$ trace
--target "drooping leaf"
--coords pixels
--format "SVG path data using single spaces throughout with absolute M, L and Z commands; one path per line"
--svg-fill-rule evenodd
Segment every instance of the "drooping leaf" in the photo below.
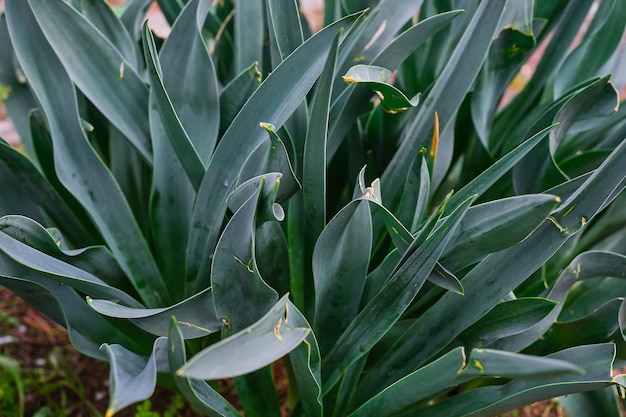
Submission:
M 284 295 L 268 313 L 252 325 L 205 349 L 196 355 L 177 371 L 177 375 L 208 380 L 226 378 L 242 375 L 261 368 L 288 353 L 299 345 L 306 337 L 311 329 L 295 327 L 289 321 L 289 315 L 288 298 Z
M 489 312 L 471 326 L 458 337 L 466 347 L 486 347 L 500 339 L 521 333 L 531 328 L 547 318 L 550 313 L 554 311 L 558 301 L 542 298 L 520 298 L 506 301 L 504 301 L 498 304 Z
M 442 256 L 442 262 L 452 270 L 457 270 L 491 253 L 496 252 L 517 243 L 527 236 L 547 218 L 560 201 L 558 197 L 546 194 L 538 194 L 512 197 L 478 205 L 470 209 L 461 223 L 453 240 Z
M 488 349 L 473 349 L 467 358 L 464 347 L 459 347 L 452 350 L 438 359 L 388 387 L 348 416 L 353 417 L 375 415 L 379 416 L 406 415 L 420 408 L 420 402 L 436 394 L 478 377 L 494 376 L 506 378 L 525 379 L 530 380 L 542 378 L 561 378 L 583 373 L 584 369 L 565 360 L 537 357 Z
M 346 74 L 342 77 L 345 82 L 352 83 L 363 84 L 367 86 L 376 93 L 384 110 L 390 113 L 397 113 L 408 109 L 408 108 L 417 106 L 419 99 L 419 95 L 409 99 L 397 88 L 391 84 L 392 72 L 385 68 L 376 66 L 359 64 L 350 68 Z
M 127 307 L 111 301 L 87 298 L 89 305 L 96 311 L 105 316 L 123 319 L 129 319 L 139 327 L 155 335 L 164 337 L 168 335 L 171 317 L 176 317 L 176 322 L 182 337 L 188 339 L 202 337 L 217 331 L 221 329 L 222 321 L 217 319 L 214 309 L 212 293 L 209 288 L 171 307 L 151 309 Z
M 105 415 L 109 417 L 132 404 L 142 401 L 151 397 L 156 386 L 158 372 L 168 371 L 169 367 L 167 360 L 168 342 L 166 338 L 160 337 L 154 343 L 152 353 L 148 359 L 131 352 L 119 345 L 104 344 L 101 349 L 105 351 L 109 360 L 111 368 L 109 380 L 109 404 Z
M 435 405 L 420 411 L 420 415 L 431 417 L 444 415 L 452 417 L 461 416 L 477 416 L 496 415 L 516 408 L 522 405 L 574 392 L 600 389 L 614 384 L 610 371 L 613 362 L 614 346 L 610 344 L 600 344 L 577 347 L 562 351 L 548 357 L 550 359 L 569 362 L 583 369 L 583 373 L 573 373 L 537 380 L 514 380 L 504 385 L 490 386 L 473 390 L 454 396 Z

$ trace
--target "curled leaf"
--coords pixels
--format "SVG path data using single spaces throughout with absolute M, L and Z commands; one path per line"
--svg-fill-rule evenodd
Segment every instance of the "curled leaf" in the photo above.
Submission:
M 365 65 L 355 65 L 349 69 L 347 73 L 342 78 L 349 83 L 363 83 L 376 93 L 380 99 L 383 110 L 392 114 L 399 113 L 417 105 L 419 101 L 419 94 L 410 99 L 392 84 L 392 72 L 385 68 L 377 66 Z

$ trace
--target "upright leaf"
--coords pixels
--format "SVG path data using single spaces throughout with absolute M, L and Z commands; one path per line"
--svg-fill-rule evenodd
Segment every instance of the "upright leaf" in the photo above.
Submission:
M 357 314 L 368 269 L 372 242 L 372 221 L 368 202 L 363 200 L 355 200 L 339 212 L 328 224 L 317 241 L 313 255 L 313 274 L 315 286 L 315 313 L 314 330 L 320 342 L 320 352 L 325 355 L 343 332 L 347 329 Z
M 121 130 L 147 161 L 151 162 L 151 153 L 147 120 L 148 100 L 148 90 L 133 66 L 90 22 L 67 3 L 61 1 L 27 0 L 46 39 L 46 44 L 50 44 L 71 79 L 98 109 Z M 82 42 L 74 42 L 78 38 Z
M 152 306 L 166 303 L 169 297 L 144 239 L 117 184 L 89 144 L 82 130 L 76 108 L 76 96 L 73 86 L 62 65 L 48 44 L 46 36 L 41 31 L 27 2 L 12 0 L 6 3 L 9 29 L 22 68 L 27 76 L 47 118 L 54 143 L 55 168 L 60 179 L 88 211 L 99 228 L 105 240 L 145 303 Z M 44 2 L 49 5 L 62 3 Z M 63 6 L 49 6 L 68 8 L 63 2 Z M 76 12 L 69 11 L 70 16 Z M 78 154 L 81 158 L 73 158 Z

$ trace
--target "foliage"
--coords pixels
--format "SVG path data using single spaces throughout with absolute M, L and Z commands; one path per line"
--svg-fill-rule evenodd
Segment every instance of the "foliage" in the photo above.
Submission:
M 0 411 L 7 415 L 13 415 L 21 417 L 24 415 L 24 386 L 20 373 L 19 364 L 14 360 L 0 354 Z
M 624 358 L 624 304 L 626 265 L 625 200 L 626 164 L 625 118 L 616 88 L 624 81 L 618 45 L 624 31 L 626 4 L 617 0 L 602 0 L 579 46 L 569 48 L 593 1 L 486 0 L 326 1 L 325 28 L 312 36 L 293 1 L 158 1 L 173 29 L 166 40 L 158 39 L 141 21 L 150 0 L 131 0 L 119 18 L 100 0 L 8 0 L 0 28 L 0 82 L 10 93 L 4 103 L 23 141 L 24 155 L 0 142 L 1 194 L 0 217 L 0 282 L 66 327 L 72 342 L 82 353 L 111 362 L 109 415 L 151 396 L 157 381 L 178 390 L 197 410 L 211 416 L 240 416 L 240 412 L 214 389 L 213 381 L 230 377 L 247 416 L 280 416 L 280 407 L 271 365 L 282 357 L 289 377 L 289 408 L 293 416 L 488 416 L 541 399 L 572 393 L 582 402 L 601 391 L 609 403 L 625 377 L 612 375 L 614 357 Z M 517 73 L 539 47 L 546 47 L 533 76 L 511 101 L 502 100 Z

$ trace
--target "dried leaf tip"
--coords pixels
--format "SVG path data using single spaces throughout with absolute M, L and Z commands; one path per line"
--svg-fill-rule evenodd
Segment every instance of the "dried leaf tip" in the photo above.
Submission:
M 430 156 L 433 160 L 435 158 L 437 151 L 439 139 L 439 123 L 438 114 L 435 110 L 434 117 L 434 123 L 432 141 L 431 140 Z

